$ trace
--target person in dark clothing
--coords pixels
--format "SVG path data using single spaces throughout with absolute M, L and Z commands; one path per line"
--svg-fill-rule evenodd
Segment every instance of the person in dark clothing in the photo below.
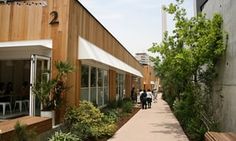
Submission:
M 143 90 L 143 92 L 140 97 L 140 100 L 142 104 L 142 109 L 147 109 L 147 95 L 146 90 Z
M 133 87 L 131 91 L 131 98 L 134 103 L 138 102 L 137 101 L 137 96 L 135 92 L 135 88 Z
M 30 88 L 29 87 L 29 83 L 26 81 L 24 81 L 20 90 L 19 89 L 21 99 L 25 100 L 29 99 L 29 92 L 30 94 L 29 90 Z
M 13 83 L 12 82 L 8 82 L 6 87 L 5 94 L 12 94 L 13 92 Z
M 5 93 L 5 87 L 4 89 L 5 85 L 3 82 L 0 82 L 0 95 Z

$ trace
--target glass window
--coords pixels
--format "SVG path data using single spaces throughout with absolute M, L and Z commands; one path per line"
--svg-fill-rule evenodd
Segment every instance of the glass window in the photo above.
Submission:
M 104 104 L 107 104 L 109 101 L 109 86 L 108 75 L 108 71 L 104 70 Z
M 119 74 L 116 74 L 116 100 L 119 100 Z
M 119 74 L 119 98 L 122 99 L 123 97 L 123 90 L 124 92 L 123 86 L 123 82 L 124 84 L 123 79 L 123 75 L 121 74 Z
M 125 93 L 125 78 L 124 74 L 121 74 L 120 81 L 120 86 L 121 84 L 120 88 L 121 86 L 120 95 L 120 96 L 123 100 Z
M 116 89 L 116 100 L 121 99 L 123 99 L 125 92 L 125 78 L 124 74 L 117 74 L 116 81 L 117 86 Z
M 93 67 L 86 65 L 82 65 L 81 72 L 81 93 L 80 100 L 87 100 L 93 103 L 94 105 L 101 106 L 108 103 L 109 99 L 109 87 L 108 76 L 108 72 L 109 71 L 94 67 Z
M 89 66 L 85 65 L 82 65 L 81 70 L 81 89 L 80 100 L 89 100 Z
M 90 87 L 91 92 L 90 96 L 90 100 L 93 104 L 97 105 L 97 101 L 96 94 L 97 93 L 96 90 L 97 84 L 96 86 L 97 78 L 97 69 L 95 67 L 91 67 L 91 72 Z
M 100 69 L 98 69 L 98 106 L 99 106 L 103 105 L 104 101 L 103 103 L 104 97 L 104 89 L 103 91 L 104 87 L 103 89 L 104 83 L 103 79 L 104 81 L 104 74 L 103 76 L 104 71 Z

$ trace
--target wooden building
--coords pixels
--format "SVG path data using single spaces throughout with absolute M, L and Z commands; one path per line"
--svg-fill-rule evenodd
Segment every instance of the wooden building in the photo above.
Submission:
M 154 63 L 151 60 L 149 55 L 147 53 L 141 52 L 143 53 L 137 53 L 136 52 L 135 57 L 143 67 L 143 73 L 144 71 L 143 75 L 144 74 L 142 79 L 141 80 L 138 88 L 144 89 L 148 90 L 148 89 L 152 91 L 153 90 L 157 91 L 159 90 L 160 80 L 158 76 L 156 74 L 153 65 L 154 67 Z
M 143 65 L 143 69 L 144 75 L 142 79 L 141 80 L 142 85 L 142 89 L 146 89 L 146 90 L 150 89 L 152 92 L 152 90 L 156 90 L 158 91 L 159 89 L 160 81 L 159 77 L 156 76 L 155 72 L 153 67 L 149 65 Z
M 18 95 L 21 86 L 23 82 L 28 82 L 32 86 L 42 74 L 45 74 L 45 69 L 51 69 L 51 75 L 55 77 L 55 70 L 52 65 L 54 61 L 61 60 L 67 61 L 76 66 L 76 71 L 70 74 L 68 80 L 69 85 L 72 86 L 66 96 L 66 104 L 79 106 L 79 100 L 88 100 L 93 102 L 99 106 L 105 105 L 109 101 L 125 97 L 130 95 L 131 88 L 143 74 L 143 67 L 101 23 L 77 0 L 16 0 L 5 3 L 0 3 L 0 82 L 4 88 L 8 82 L 12 82 L 14 95 Z M 35 116 L 39 115 L 40 107 L 29 87 L 29 115 Z M 63 117 L 63 112 L 59 111 L 62 113 L 59 117 Z M 5 115 L 9 115 L 7 109 Z

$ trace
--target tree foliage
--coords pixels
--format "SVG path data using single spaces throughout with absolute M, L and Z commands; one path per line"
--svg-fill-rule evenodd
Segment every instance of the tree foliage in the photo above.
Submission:
M 81 139 L 75 135 L 70 132 L 66 133 L 65 133 L 61 131 L 57 132 L 55 132 L 55 134 L 48 140 L 51 141 L 81 141 Z
M 211 99 L 212 89 L 212 82 L 216 76 L 215 67 L 218 59 L 223 55 L 226 48 L 227 35 L 223 30 L 223 19 L 219 14 L 215 14 L 211 19 L 207 19 L 204 14 L 200 14 L 195 17 L 187 18 L 185 9 L 181 8 L 182 0 L 177 0 L 177 4 L 171 4 L 163 9 L 168 12 L 168 13 L 174 15 L 175 27 L 172 34 L 165 33 L 164 39 L 161 44 L 154 43 L 152 47 L 148 51 L 159 54 L 156 58 L 152 58 L 155 64 L 155 70 L 161 79 L 164 92 L 164 96 L 171 106 L 172 106 L 177 117 L 186 130 L 190 133 L 190 137 L 194 139 L 198 138 L 200 140 L 205 131 L 215 129 L 215 124 L 214 124 L 211 112 L 207 107 Z
M 99 138 L 112 136 L 114 133 L 116 128 L 115 121 L 104 114 L 90 102 L 86 101 L 81 101 L 79 107 L 70 107 L 67 111 L 65 115 L 65 120 L 69 127 L 68 127 L 72 133 L 76 135 L 80 138 L 84 140 L 90 138 L 94 140 L 96 140 Z

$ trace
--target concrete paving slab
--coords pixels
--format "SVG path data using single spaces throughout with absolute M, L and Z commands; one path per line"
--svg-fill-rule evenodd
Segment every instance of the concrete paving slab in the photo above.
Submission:
M 157 103 L 152 103 L 152 108 L 150 109 L 142 109 L 134 116 L 123 126 L 117 131 L 113 137 L 108 140 L 109 141 L 189 141 L 187 137 L 183 131 L 179 123 L 173 114 L 169 107 L 167 103 L 161 99 L 161 94 L 158 94 L 158 99 Z

